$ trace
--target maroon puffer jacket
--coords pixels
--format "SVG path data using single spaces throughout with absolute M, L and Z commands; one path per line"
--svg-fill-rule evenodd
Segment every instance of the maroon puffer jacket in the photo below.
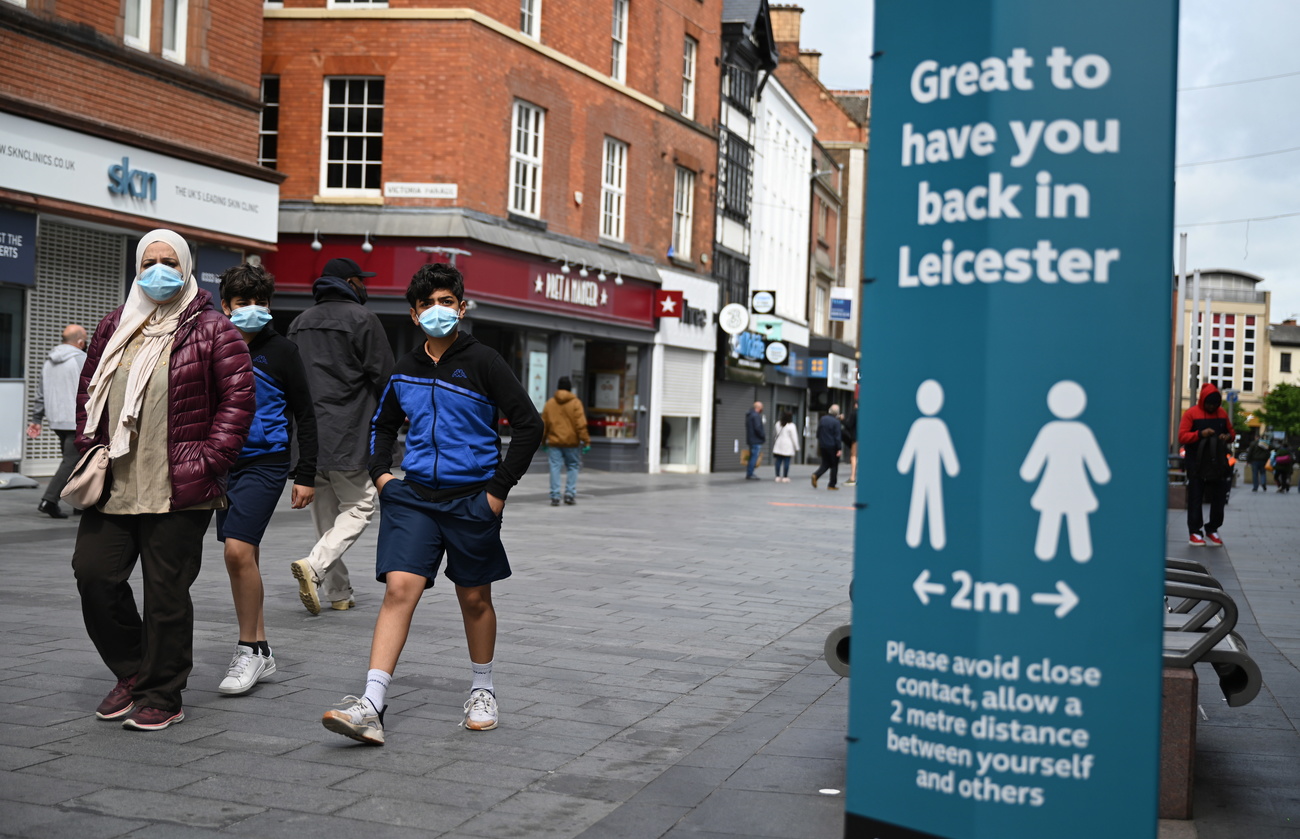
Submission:
M 240 334 L 223 314 L 211 308 L 211 295 L 202 288 L 183 314 L 174 337 L 169 364 L 168 427 L 168 452 L 172 510 L 178 510 L 219 497 L 225 493 L 227 475 L 244 445 L 255 409 L 255 385 L 249 353 Z M 79 384 L 77 400 L 77 446 L 83 452 L 93 445 L 108 442 L 109 419 L 107 410 L 93 437 L 85 433 L 87 391 L 108 340 L 117 328 L 122 312 L 121 306 L 101 320 L 89 345 Z

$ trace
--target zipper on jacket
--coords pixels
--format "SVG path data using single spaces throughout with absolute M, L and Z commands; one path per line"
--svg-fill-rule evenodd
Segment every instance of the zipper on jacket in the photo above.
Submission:
M 435 372 L 431 386 L 431 407 L 430 440 L 433 447 L 433 467 L 432 476 L 435 489 L 441 489 L 438 472 L 439 468 L 440 450 L 436 440 L 437 406 L 436 396 L 438 379 L 437 374 L 438 362 L 432 359 L 425 349 L 425 354 L 435 368 Z

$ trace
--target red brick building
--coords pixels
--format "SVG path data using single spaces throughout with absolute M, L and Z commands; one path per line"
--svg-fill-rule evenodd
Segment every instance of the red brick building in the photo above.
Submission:
M 644 422 L 654 372 L 650 360 L 657 324 L 651 305 L 662 269 L 708 276 L 716 173 L 721 0 L 397 0 L 357 3 L 334 0 L 288 0 L 265 10 L 263 69 L 268 118 L 262 134 L 262 157 L 286 176 L 281 192 L 280 249 L 266 261 L 278 278 L 278 312 L 309 306 L 311 284 L 329 257 L 348 256 L 375 273 L 369 305 L 385 320 L 397 351 L 404 352 L 420 340 L 401 295 L 418 265 L 455 256 L 473 305 L 469 328 L 509 360 L 540 407 L 561 375 L 571 375 L 600 441 L 592 460 L 605 468 L 644 469 L 649 436 Z
M 201 282 L 249 253 L 272 249 L 277 238 L 279 174 L 257 165 L 262 1 L 253 0 L 0 0 L 0 217 L 0 378 L 26 379 L 28 405 L 44 359 L 66 323 L 79 322 L 91 328 L 122 299 L 133 274 L 134 248 L 140 234 L 157 227 L 171 227 L 190 240 Z M 22 468 L 31 475 L 49 474 L 58 461 L 57 441 L 49 431 L 25 445 Z

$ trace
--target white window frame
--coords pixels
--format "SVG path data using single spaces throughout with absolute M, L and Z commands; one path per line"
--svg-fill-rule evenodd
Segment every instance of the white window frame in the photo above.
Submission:
M 520 0 L 520 31 L 525 35 L 540 42 L 541 28 L 542 0 Z
M 814 293 L 813 320 L 813 329 L 816 334 L 825 335 L 829 334 L 829 319 L 828 304 L 830 292 L 829 286 L 817 282 Z
M 683 54 L 683 79 L 681 112 L 683 116 L 693 120 L 695 113 L 696 77 L 699 41 L 688 35 L 684 37 Z
M 262 112 L 259 118 L 259 128 L 258 161 L 259 165 L 275 170 L 278 166 L 278 113 L 280 104 L 278 90 L 280 77 L 276 75 L 263 75 L 261 79 L 261 90 Z M 272 158 L 264 157 L 263 152 L 262 138 L 274 135 L 277 139 L 277 146 L 276 157 Z M 268 107 L 275 108 L 277 117 L 276 122 L 276 130 L 272 131 L 265 129 L 265 114 Z M 274 78 L 277 82 L 277 93 L 275 102 L 268 101 L 266 95 L 266 80 Z
M 328 187 L 328 172 L 331 161 L 329 155 L 329 139 L 333 136 L 359 136 L 384 138 L 382 129 L 377 135 L 364 130 L 360 132 L 349 132 L 345 129 L 341 132 L 329 132 L 330 88 L 334 82 L 345 83 L 355 81 L 385 81 L 384 77 L 372 76 L 325 76 L 322 92 L 321 145 L 320 194 L 332 196 L 375 197 L 382 195 L 382 155 L 379 162 L 381 177 L 381 186 L 374 188 Z M 342 160 L 345 166 L 343 179 L 345 184 L 348 161 L 346 157 Z M 386 100 L 380 107 L 386 110 L 387 106 Z M 362 162 L 363 166 L 370 166 L 370 162 Z M 385 101 L 387 98 L 387 85 L 385 85 Z M 369 90 L 367 90 L 367 103 L 369 99 Z
M 674 199 L 672 243 L 675 258 L 683 260 L 691 260 L 693 216 L 693 204 L 696 174 L 692 170 L 679 166 L 676 169 Z
M 509 192 L 507 198 L 509 212 L 531 218 L 541 218 L 541 209 L 545 122 L 545 110 L 524 100 L 515 100 L 512 110 L 512 122 L 510 140 Z
M 16 6 L 23 8 L 26 8 L 27 4 L 27 0 L 4 0 L 4 1 Z
M 163 58 L 183 65 L 186 61 L 186 52 L 188 28 L 188 12 L 189 0 L 162 0 L 163 14 L 162 52 Z M 166 45 L 168 36 L 168 22 L 169 10 L 173 17 L 172 21 L 174 45 L 170 50 Z
M 627 44 L 629 0 L 613 0 L 611 66 L 611 77 L 621 83 L 626 83 L 627 59 Z
M 137 26 L 134 32 L 127 29 L 127 18 L 125 10 L 123 19 L 124 33 L 124 43 L 128 46 L 138 50 L 148 52 L 150 48 L 151 25 L 152 17 L 151 0 L 126 0 L 127 7 L 133 7 L 137 9 Z
M 353 8 L 384 7 L 388 7 L 388 0 L 328 0 L 327 4 L 327 8 Z
M 626 187 L 628 144 L 614 138 L 606 136 L 604 143 L 602 166 L 601 212 L 600 236 L 605 239 L 622 242 L 625 235 L 626 201 Z

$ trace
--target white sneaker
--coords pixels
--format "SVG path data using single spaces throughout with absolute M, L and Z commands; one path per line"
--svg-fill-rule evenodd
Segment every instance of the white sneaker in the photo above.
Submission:
M 322 724 L 330 731 L 370 745 L 384 745 L 383 719 L 384 710 L 376 711 L 371 703 L 363 698 L 351 695 L 345 696 L 341 705 L 348 706 L 340 710 L 336 709 L 328 711 L 322 716 Z
M 476 689 L 471 692 L 470 697 L 464 704 L 465 715 L 464 727 L 471 730 L 482 731 L 494 729 L 498 723 L 498 709 L 496 700 L 492 692 L 486 689 Z
M 273 659 L 264 658 L 249 648 L 241 644 L 236 646 L 236 651 L 230 663 L 226 676 L 218 687 L 219 693 L 227 695 L 241 695 L 252 689 L 262 676 L 274 672 Z M 269 661 L 271 669 L 266 669 Z

